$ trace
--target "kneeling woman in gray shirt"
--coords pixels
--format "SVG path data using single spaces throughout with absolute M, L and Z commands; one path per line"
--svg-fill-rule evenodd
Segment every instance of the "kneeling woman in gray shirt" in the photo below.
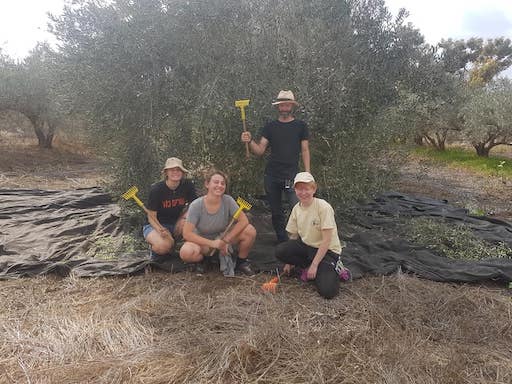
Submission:
M 183 228 L 183 237 L 186 241 L 180 250 L 180 258 L 187 263 L 200 263 L 205 257 L 209 255 L 212 249 L 217 249 L 220 255 L 225 256 L 229 254 L 230 245 L 238 245 L 238 257 L 237 268 L 246 275 L 254 275 L 254 271 L 247 259 L 256 237 L 256 229 L 249 222 L 247 217 L 242 210 L 235 225 L 221 238 L 222 235 L 238 208 L 237 202 L 230 196 L 225 194 L 227 183 L 227 177 L 222 171 L 212 170 L 206 175 L 205 186 L 207 191 L 206 195 L 196 199 L 190 204 L 186 221 Z

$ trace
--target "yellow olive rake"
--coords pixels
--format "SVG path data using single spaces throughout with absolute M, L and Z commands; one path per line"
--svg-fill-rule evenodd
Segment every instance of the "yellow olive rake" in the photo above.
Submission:
M 248 99 L 244 99 L 242 100 L 236 100 L 235 103 L 235 107 L 240 108 L 241 115 L 241 119 L 243 124 L 243 131 L 245 132 L 247 131 L 246 126 L 246 118 L 245 109 L 249 104 L 250 100 Z M 249 158 L 250 156 L 249 148 L 249 144 L 245 142 L 246 152 L 246 158 Z
M 239 207 L 235 212 L 230 222 L 220 237 L 222 240 L 224 237 L 229 231 L 233 226 L 234 223 L 238 218 L 243 210 L 249 211 L 252 207 L 252 204 L 251 204 L 239 196 L 236 201 Z M 213 255 L 216 249 L 212 249 L 209 253 L 209 257 Z
M 145 211 L 147 211 L 147 210 L 142 201 L 137 197 L 138 189 L 136 186 L 132 186 L 124 193 L 120 196 L 124 199 L 127 200 L 133 199 L 136 203 L 138 205 Z
M 249 210 L 252 208 L 252 204 L 251 204 L 242 198 L 238 196 L 237 200 L 236 200 L 239 207 L 237 210 L 234 214 L 232 219 L 230 223 L 230 226 L 234 221 L 234 220 L 238 219 L 238 218 L 240 214 L 243 210 Z

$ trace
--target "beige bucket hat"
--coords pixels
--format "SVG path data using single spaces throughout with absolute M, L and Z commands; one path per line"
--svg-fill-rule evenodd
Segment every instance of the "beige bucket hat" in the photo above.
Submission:
M 295 99 L 293 92 L 288 90 L 281 90 L 278 95 L 275 102 L 272 103 L 272 105 L 278 105 L 284 103 L 291 103 L 297 105 L 299 105 L 297 101 Z
M 185 168 L 184 167 L 181 159 L 175 157 L 171 157 L 167 159 L 164 167 L 163 170 L 164 171 L 167 169 L 174 168 L 178 167 L 179 168 L 184 172 L 188 173 L 189 171 Z

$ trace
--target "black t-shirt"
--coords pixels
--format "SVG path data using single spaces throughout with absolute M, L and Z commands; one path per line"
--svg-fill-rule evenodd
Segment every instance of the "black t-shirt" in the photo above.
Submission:
M 266 124 L 260 131 L 260 135 L 269 141 L 270 155 L 265 170 L 265 174 L 284 180 L 289 179 L 293 179 L 298 171 L 298 166 L 299 156 L 301 152 L 301 141 L 309 139 L 309 132 L 306 123 L 300 120 L 294 120 L 285 123 L 278 120 L 274 120 Z
M 175 225 L 177 220 L 185 207 L 187 205 L 198 197 L 193 183 L 187 179 L 182 179 L 176 190 L 172 190 L 166 185 L 165 181 L 161 181 L 152 185 L 150 191 L 148 199 L 147 208 L 157 212 L 157 218 L 161 224 Z

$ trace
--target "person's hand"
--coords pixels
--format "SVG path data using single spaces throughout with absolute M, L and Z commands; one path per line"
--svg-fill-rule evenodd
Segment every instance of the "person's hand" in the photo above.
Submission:
M 163 227 L 159 230 L 161 236 L 165 238 L 168 237 L 172 238 L 172 236 L 170 232 L 167 228 Z
M 229 244 L 225 242 L 226 241 L 219 239 L 215 239 L 217 240 L 213 240 L 213 248 L 218 249 L 221 255 L 224 256 L 228 255 L 228 248 Z
M 290 273 L 293 267 L 293 265 L 289 264 L 285 264 L 283 268 L 283 273 L 288 274 L 286 275 L 290 275 Z
M 252 139 L 251 133 L 248 131 L 243 131 L 241 135 L 241 141 L 245 143 L 249 143 Z
M 185 222 L 185 216 L 181 216 L 177 221 L 174 230 L 174 236 L 176 236 L 177 237 L 182 236 L 184 224 Z
M 307 274 L 308 280 L 313 280 L 316 278 L 318 266 L 311 264 L 309 268 L 308 269 Z

